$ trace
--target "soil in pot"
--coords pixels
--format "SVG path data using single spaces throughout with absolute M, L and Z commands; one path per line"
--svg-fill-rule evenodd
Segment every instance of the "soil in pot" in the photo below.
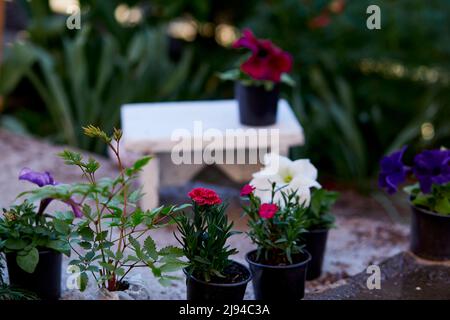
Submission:
M 270 300 L 274 301 L 291 300 L 298 300 L 304 298 L 304 292 L 307 268 L 308 264 L 311 259 L 310 254 L 306 251 L 293 257 L 293 264 L 276 265 L 276 262 L 272 261 L 256 260 L 257 256 L 257 251 L 255 250 L 248 253 L 246 257 L 253 275 L 253 283 L 255 298 L 258 300 Z
M 209 282 L 203 281 L 199 275 L 190 275 L 186 269 L 183 270 L 186 275 L 187 295 L 187 299 L 193 301 L 242 301 L 244 297 L 247 285 L 247 284 L 251 279 L 251 272 L 243 265 L 232 260 L 232 262 L 224 271 L 224 277 L 213 277 Z
M 450 216 L 444 216 L 415 206 L 411 206 L 412 210 L 411 224 L 410 247 L 411 251 L 418 256 L 425 259 L 440 261 L 450 260 Z
M 301 235 L 301 243 L 305 244 L 305 250 L 309 252 L 311 256 L 311 260 L 308 265 L 306 276 L 306 280 L 313 280 L 320 277 L 322 270 L 324 257 L 326 248 L 326 244 L 328 235 L 328 229 L 318 229 L 306 232 Z
M 61 278 L 62 254 L 52 250 L 39 250 L 39 261 L 34 273 L 30 274 L 23 270 L 17 265 L 15 253 L 7 253 L 6 258 L 10 284 L 34 293 L 41 299 L 48 300 L 57 300 L 61 295 Z
M 250 126 L 265 126 L 272 125 L 276 123 L 278 105 L 279 95 L 279 85 L 276 85 L 272 90 L 268 91 L 262 86 L 248 86 L 244 85 L 239 82 L 236 82 L 235 87 L 235 97 L 238 102 L 239 108 L 239 119 L 242 124 Z

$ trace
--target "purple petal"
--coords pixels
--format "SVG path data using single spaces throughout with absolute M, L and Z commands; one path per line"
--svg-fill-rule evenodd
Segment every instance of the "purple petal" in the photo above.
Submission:
M 77 204 L 72 198 L 66 201 L 65 202 L 65 203 L 71 206 L 73 212 L 75 217 L 80 218 L 84 217 L 83 216 L 83 214 L 80 208 L 80 206 L 81 205 Z
M 379 187 L 383 189 L 386 188 L 389 194 L 396 193 L 398 185 L 406 180 L 406 177 L 410 170 L 409 168 L 402 163 L 402 159 L 403 155 L 407 148 L 405 145 L 402 149 L 384 157 L 380 162 L 381 171 L 378 179 Z
M 44 173 L 38 172 L 32 171 L 32 170 L 28 168 L 23 168 L 25 169 L 22 169 L 19 175 L 19 180 L 23 180 L 28 181 L 37 185 L 41 187 L 48 185 L 55 185 L 55 182 L 53 178 L 49 172 L 42 172 Z
M 413 171 L 420 184 L 422 192 L 429 193 L 432 191 L 432 185 L 442 185 L 450 182 L 450 152 L 447 150 L 426 150 L 415 157 Z

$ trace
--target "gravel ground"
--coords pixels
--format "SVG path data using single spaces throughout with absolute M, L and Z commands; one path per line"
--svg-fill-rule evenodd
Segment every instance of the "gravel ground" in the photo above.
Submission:
M 330 231 L 322 278 L 307 283 L 306 293 L 316 293 L 345 283 L 349 277 L 363 271 L 369 264 L 378 263 L 389 257 L 406 249 L 408 227 L 400 222 L 396 209 L 379 198 L 361 196 L 350 190 L 343 189 L 341 198 L 333 211 L 337 217 L 337 228 Z M 66 182 L 82 179 L 76 168 L 67 167 L 54 155 L 64 149 L 33 138 L 16 135 L 0 130 L 0 164 L 3 169 L 0 173 L 0 206 L 7 207 L 14 201 L 17 194 L 31 187 L 28 183 L 17 180 L 18 173 L 24 166 L 39 171 L 51 171 L 57 181 Z M 139 278 L 149 290 L 151 299 L 184 299 L 185 289 L 183 280 L 173 282 L 170 287 L 162 287 L 148 271 L 140 269 L 130 275 L 135 278 Z M 234 219 L 236 228 L 245 231 L 246 221 L 239 214 L 239 204 L 237 200 L 238 189 L 233 186 L 214 186 L 225 199 L 230 199 L 230 213 Z M 196 182 L 180 188 L 165 188 L 161 190 L 161 202 L 166 203 L 178 203 L 186 201 L 186 193 L 192 186 L 205 185 L 201 182 Z M 253 246 L 245 235 L 241 234 L 231 239 L 231 243 L 240 251 L 235 260 L 243 262 L 245 253 L 251 250 Z M 172 227 L 151 232 L 158 245 L 163 246 L 170 244 L 176 245 Z M 99 176 L 116 174 L 117 170 L 111 162 L 106 159 L 96 156 L 102 165 Z M 94 288 L 90 288 L 86 294 L 80 294 L 75 291 L 66 291 L 64 295 L 65 299 L 80 299 L 96 297 Z M 252 289 L 249 285 L 246 295 L 247 300 L 252 298 Z M 182 272 L 177 273 L 182 279 Z M 68 263 L 67 258 L 64 263 Z

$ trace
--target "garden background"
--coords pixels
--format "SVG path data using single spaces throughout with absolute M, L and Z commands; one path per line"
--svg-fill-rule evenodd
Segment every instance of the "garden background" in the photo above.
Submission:
M 331 185 L 350 185 L 364 192 L 371 192 L 381 156 L 406 144 L 411 146 L 407 154 L 411 155 L 418 149 L 449 145 L 450 129 L 449 87 L 450 83 L 450 3 L 445 0 L 417 0 L 353 1 L 337 0 L 205 1 L 201 0 L 143 1 L 127 0 L 34 1 L 17 0 L 6 2 L 5 48 L 0 69 L 0 122 L 2 127 L 24 134 L 41 136 L 53 142 L 67 144 L 104 154 L 103 148 L 82 136 L 80 128 L 88 124 L 98 125 L 109 131 L 119 124 L 120 106 L 129 102 L 168 101 L 233 98 L 232 83 L 220 82 L 216 73 L 234 66 L 237 56 L 229 47 L 243 27 L 249 27 L 260 37 L 272 39 L 279 46 L 292 53 L 295 62 L 292 74 L 297 83 L 295 88 L 284 88 L 283 95 L 290 103 L 305 131 L 306 146 L 292 152 L 292 158 L 309 157 L 322 173 L 322 180 Z M 369 30 L 366 26 L 367 8 L 371 3 L 381 7 L 381 30 Z M 81 28 L 71 30 L 65 25 L 70 2 L 81 7 Z

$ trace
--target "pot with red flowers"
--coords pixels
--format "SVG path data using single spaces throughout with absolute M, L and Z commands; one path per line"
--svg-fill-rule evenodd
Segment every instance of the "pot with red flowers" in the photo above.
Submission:
M 239 68 L 220 74 L 221 80 L 230 80 L 235 81 L 235 97 L 238 103 L 239 109 L 239 119 L 242 124 L 252 126 L 265 126 L 272 125 L 276 123 L 279 96 L 280 94 L 280 84 L 283 83 L 293 86 L 294 82 L 287 73 L 291 71 L 292 67 L 292 58 L 290 54 L 284 51 L 275 45 L 269 40 L 256 38 L 250 29 L 245 29 L 241 38 L 233 44 L 233 49 L 245 48 L 251 51 L 250 56 L 246 56 L 245 60 L 241 63 Z
M 297 192 L 287 193 L 281 190 L 277 190 L 274 183 L 272 190 L 274 195 L 281 194 L 282 200 L 275 204 L 273 200 L 264 204 L 260 198 L 251 193 L 246 196 L 250 203 L 243 208 L 249 218 L 249 228 L 248 235 L 257 248 L 247 254 L 246 259 L 253 274 L 253 284 L 255 299 L 260 300 L 296 300 L 303 299 L 307 268 L 311 256 L 300 243 L 299 235 L 306 230 L 303 218 L 306 208 L 299 203 Z
M 204 188 L 196 188 L 189 193 L 192 203 L 189 211 L 185 211 L 175 218 L 178 227 L 179 235 L 174 235 L 183 247 L 183 251 L 188 261 L 184 272 L 186 276 L 187 300 L 198 301 L 239 301 L 243 300 L 247 285 L 252 277 L 251 272 L 243 265 L 229 258 L 237 253 L 236 249 L 230 247 L 226 242 L 236 232 L 232 230 L 233 223 L 228 221 L 225 205 L 215 191 Z
M 412 212 L 411 221 L 410 250 L 418 256 L 426 259 L 439 261 L 450 260 L 450 151 L 445 149 L 425 150 L 414 156 L 412 166 L 406 166 L 403 162 L 403 157 L 407 147 L 401 149 L 381 159 L 381 170 L 379 176 L 379 187 L 385 189 L 390 194 L 396 193 L 399 185 L 406 181 L 409 176 L 417 182 L 403 188 L 409 196 Z

